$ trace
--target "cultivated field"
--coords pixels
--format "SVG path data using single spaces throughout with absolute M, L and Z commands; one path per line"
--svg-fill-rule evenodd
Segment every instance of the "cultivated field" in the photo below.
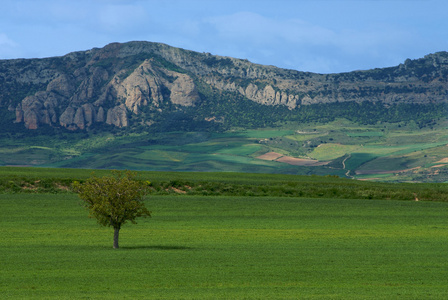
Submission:
M 76 194 L 1 194 L 0 201 L 2 218 L 1 261 L 0 277 L 2 298 L 10 299 L 446 299 L 448 295 L 448 262 L 446 255 L 448 240 L 448 203 L 413 201 L 319 199 L 288 197 L 243 197 L 159 195 L 147 197 L 147 206 L 153 213 L 153 218 L 141 220 L 137 225 L 125 225 L 121 231 L 121 249 L 112 250 L 112 230 L 98 226 L 80 205 Z
M 0 166 L 27 166 L 104 169 L 125 169 L 165 171 L 271 173 L 306 175 L 334 175 L 356 179 L 398 182 L 448 182 L 448 144 L 447 125 L 442 122 L 433 128 L 420 128 L 411 122 L 397 124 L 359 125 L 342 119 L 326 124 L 284 124 L 278 128 L 254 130 L 234 130 L 221 133 L 191 132 L 175 132 L 160 134 L 137 133 L 105 134 L 72 133 L 70 136 L 14 139 L 1 138 Z

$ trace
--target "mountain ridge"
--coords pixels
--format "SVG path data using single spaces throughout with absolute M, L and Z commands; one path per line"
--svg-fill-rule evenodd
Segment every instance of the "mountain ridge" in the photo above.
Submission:
M 409 59 L 395 67 L 330 74 L 318 74 L 255 64 L 243 59 L 201 53 L 152 42 L 130 42 L 126 43 L 115 43 L 85 51 L 72 52 L 62 56 L 38 59 L 0 60 L 0 110 L 8 121 L 22 124 L 28 129 L 36 129 L 43 126 L 60 127 L 72 130 L 85 130 L 95 126 L 110 125 L 114 127 L 144 126 L 149 127 L 159 122 L 163 112 L 181 113 L 193 108 L 199 112 L 201 107 L 214 105 L 213 95 L 221 97 L 222 101 L 248 101 L 269 107 L 283 107 L 294 113 L 304 106 L 315 104 L 376 102 L 386 107 L 400 104 L 417 105 L 444 104 L 448 102 L 448 52 L 438 52 L 413 61 Z M 209 108 L 206 113 L 196 118 L 206 123 L 219 123 L 224 117 Z

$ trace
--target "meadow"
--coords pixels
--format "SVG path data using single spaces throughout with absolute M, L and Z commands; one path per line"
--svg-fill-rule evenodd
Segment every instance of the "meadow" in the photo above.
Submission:
M 448 202 L 290 197 L 168 195 L 151 195 L 146 198 L 146 205 L 153 213 L 152 218 L 140 220 L 136 225 L 125 225 L 120 232 L 120 250 L 112 249 L 112 229 L 98 226 L 81 206 L 77 195 L 68 192 L 55 194 L 41 193 L 0 193 L 2 221 L 0 292 L 3 299 L 446 299 L 448 295 L 448 261 L 446 254 L 448 239 Z

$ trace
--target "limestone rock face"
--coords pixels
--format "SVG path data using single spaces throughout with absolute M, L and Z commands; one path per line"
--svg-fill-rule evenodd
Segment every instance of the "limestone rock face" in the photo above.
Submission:
M 90 103 L 86 103 L 81 106 L 82 111 L 83 115 L 82 122 L 84 122 L 84 126 L 90 127 L 93 123 L 98 121 L 96 114 L 97 114 L 96 111 L 95 107 Z M 77 126 L 80 128 L 81 128 L 79 125 Z
M 161 79 L 157 76 L 154 75 L 154 71 L 151 64 L 147 59 L 141 65 L 134 70 L 125 80 L 121 81 L 116 77 L 112 83 L 112 87 L 116 92 L 116 97 L 119 99 L 123 99 L 126 107 L 133 112 L 137 114 L 139 113 L 139 108 L 147 105 L 151 102 L 154 106 L 158 106 L 163 102 L 162 89 L 163 84 Z
M 67 107 L 60 117 L 60 125 L 67 128 L 70 127 L 72 128 L 73 124 L 74 126 L 75 115 L 77 110 L 73 107 Z
M 53 80 L 49 83 L 46 89 L 47 92 L 54 92 L 66 98 L 68 98 L 73 94 L 74 90 L 73 81 L 68 75 L 62 74 Z
M 105 122 L 104 110 L 100 115 L 98 120 L 97 113 L 101 107 L 93 105 L 93 101 L 108 78 L 108 72 L 98 67 L 90 67 L 89 69 L 83 68 L 77 70 L 72 74 L 60 74 L 56 73 L 54 79 L 50 80 L 46 87 L 45 91 L 36 92 L 34 95 L 25 97 L 15 108 L 16 118 L 16 122 L 23 123 L 27 129 L 35 129 L 44 124 L 52 126 L 62 126 L 72 130 L 87 128 L 96 122 Z
M 103 108 L 103 107 L 100 106 L 98 109 L 98 111 L 96 117 L 96 121 L 100 123 L 104 122 L 106 121 L 106 117 L 105 112 Z
M 188 75 L 163 69 L 154 65 L 151 60 L 145 60 L 142 64 L 135 69 L 130 75 L 123 80 L 120 80 L 120 75 L 114 77 L 110 84 L 107 93 L 112 94 L 118 99 L 123 99 L 125 106 L 134 113 L 138 114 L 141 107 L 149 105 L 155 107 L 159 107 L 165 102 L 169 101 L 174 104 L 182 106 L 194 106 L 199 99 L 199 95 L 192 78 Z M 108 98 L 106 93 L 102 98 Z
M 24 113 L 25 127 L 29 129 L 37 129 L 39 124 L 39 117 L 35 111 L 29 110 Z
M 282 105 L 286 106 L 290 109 L 294 109 L 300 104 L 298 95 L 290 94 L 284 91 L 276 90 L 271 85 L 267 85 L 264 87 L 259 87 L 256 85 L 251 83 L 245 88 L 239 88 L 238 91 L 247 98 L 259 103 L 266 105 Z
M 167 84 L 169 87 L 171 92 L 170 97 L 171 102 L 178 105 L 185 106 L 194 106 L 200 99 L 199 94 L 193 81 L 191 77 L 187 75 L 174 72 L 170 72 L 172 76 L 177 77 L 172 84 Z
M 56 112 L 58 100 L 60 96 L 53 93 L 43 92 L 38 92 L 33 96 L 29 96 L 23 99 L 21 103 L 18 104 L 15 110 L 16 112 L 16 122 L 23 122 L 26 128 L 31 129 L 37 129 L 39 126 L 39 124 L 44 124 L 51 125 L 56 123 L 58 119 L 57 113 Z
M 112 125 L 114 125 L 118 127 L 124 127 L 128 126 L 127 107 L 123 104 L 120 105 L 115 107 L 108 110 L 107 115 L 106 123 Z

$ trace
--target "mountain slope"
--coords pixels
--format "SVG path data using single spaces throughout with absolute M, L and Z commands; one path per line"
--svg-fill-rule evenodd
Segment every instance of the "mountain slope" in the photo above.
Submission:
M 131 42 L 123 44 L 115 43 L 100 49 L 71 53 L 64 56 L 41 59 L 0 60 L 0 113 L 2 117 L 1 127 L 12 128 L 12 123 L 23 124 L 28 130 L 48 126 L 65 128 L 71 130 L 85 130 L 91 128 L 135 127 L 146 128 L 155 128 L 159 131 L 168 130 L 175 124 L 216 127 L 225 123 L 230 126 L 255 123 L 259 126 L 269 122 L 301 118 L 307 120 L 307 116 L 322 117 L 354 112 L 367 115 L 357 117 L 366 119 L 369 111 L 378 110 L 373 118 L 388 114 L 387 108 L 405 104 L 410 112 L 430 111 L 448 102 L 447 92 L 448 82 L 448 52 L 441 52 L 416 60 L 409 60 L 396 67 L 336 74 L 316 74 L 254 64 L 248 61 L 185 50 L 158 43 L 142 42 Z M 396 120 L 410 116 L 393 110 Z M 376 103 L 381 105 L 366 105 L 363 112 L 357 103 Z M 329 103 L 334 105 L 310 109 L 306 108 Z M 443 116 L 437 113 L 430 118 Z

